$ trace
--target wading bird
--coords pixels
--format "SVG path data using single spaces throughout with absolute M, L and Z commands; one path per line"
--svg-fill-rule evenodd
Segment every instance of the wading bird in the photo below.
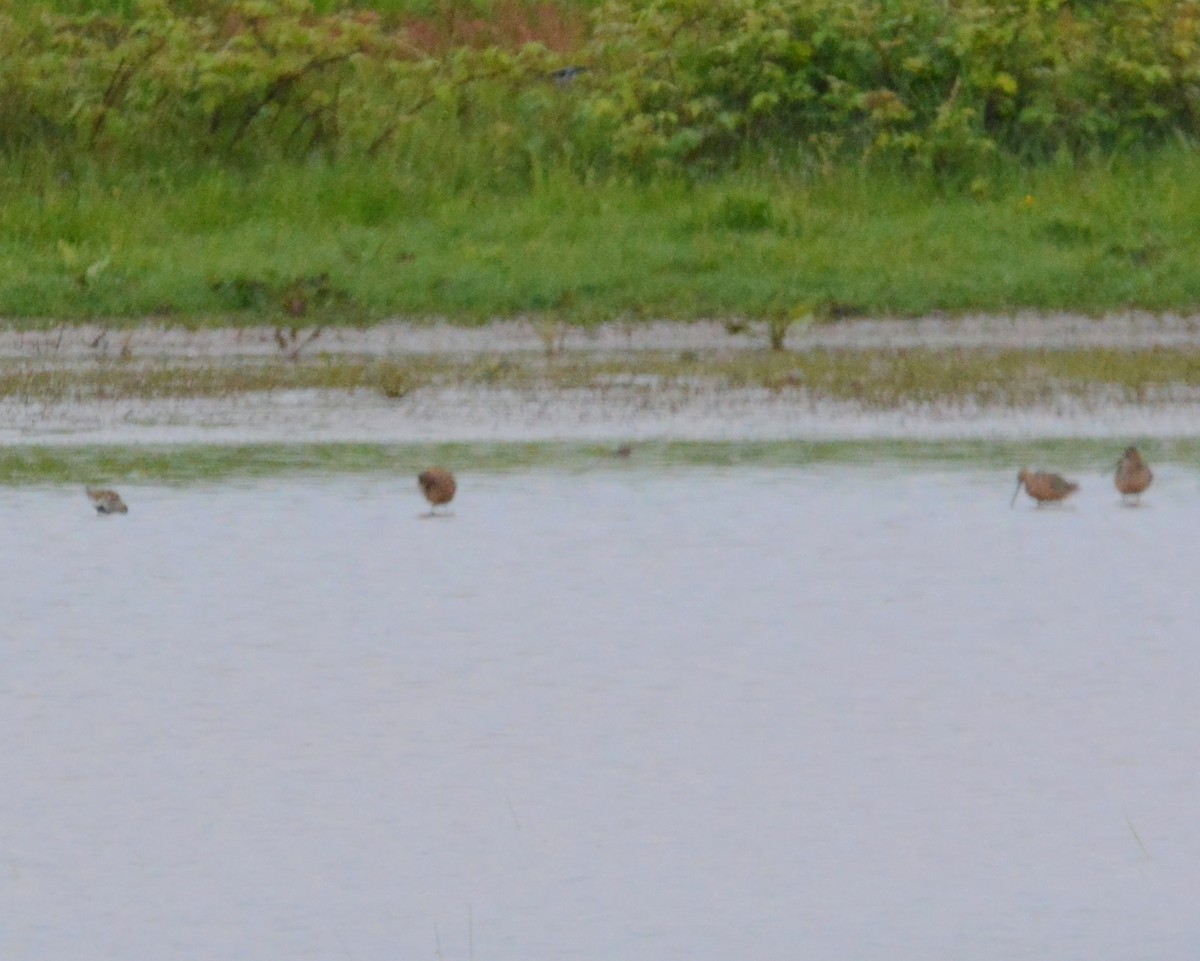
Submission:
M 1135 446 L 1129 446 L 1125 451 L 1116 468 L 1114 483 L 1124 502 L 1128 503 L 1128 498 L 1132 496 L 1135 504 L 1140 503 L 1140 496 L 1150 485 L 1154 475 Z
M 425 497 L 431 505 L 430 515 L 436 514 L 436 507 L 449 503 L 456 494 L 456 482 L 452 473 L 442 468 L 435 467 L 424 471 L 418 475 L 418 483 Z
M 1057 474 L 1042 472 L 1033 472 L 1023 467 L 1018 474 L 1017 485 L 1010 506 L 1014 505 L 1023 483 L 1028 495 L 1034 499 L 1039 507 L 1045 503 L 1060 502 L 1079 489 L 1079 485 Z
M 99 514 L 124 514 L 128 512 L 127 506 L 117 492 L 107 489 L 96 489 L 86 488 L 86 494 Z

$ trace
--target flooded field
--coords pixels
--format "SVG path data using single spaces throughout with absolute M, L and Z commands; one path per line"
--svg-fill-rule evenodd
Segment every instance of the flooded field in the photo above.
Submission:
M 150 325 L 0 329 L 0 445 L 383 444 L 718 441 L 727 442 L 913 440 L 1145 437 L 1191 439 L 1200 420 L 1200 319 L 1133 314 L 1099 319 L 1071 315 L 798 323 L 782 349 L 770 351 L 763 324 L 612 322 L 582 329 L 534 318 L 468 329 L 442 324 L 393 323 L 365 329 L 265 327 L 191 330 Z
M 1149 445 L 1157 477 L 1141 508 L 1121 508 L 1110 480 L 1120 441 L 907 444 L 644 444 L 626 461 L 585 440 L 569 445 L 5 449 L 0 509 L 6 549 L 0 553 L 0 724 L 8 733 L 0 792 L 0 957 L 81 961 L 229 958 L 388 961 L 399 958 L 624 961 L 832 958 L 870 961 L 1100 959 L 1190 961 L 1200 940 L 1194 893 L 1200 886 L 1200 708 L 1197 701 L 1200 540 L 1200 449 L 1193 440 Z M 1008 507 L 1022 461 L 1066 471 L 1084 486 L 1065 508 Z M 452 518 L 424 519 L 414 471 L 438 459 L 460 472 Z M 95 517 L 81 487 L 116 478 L 130 514 Z

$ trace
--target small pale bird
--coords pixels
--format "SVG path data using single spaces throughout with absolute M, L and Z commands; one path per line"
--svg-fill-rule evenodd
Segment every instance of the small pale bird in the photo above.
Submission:
M 456 492 L 456 482 L 453 474 L 446 469 L 435 467 L 424 471 L 418 475 L 418 483 L 425 497 L 431 505 L 431 515 L 436 513 L 436 507 L 450 503 Z
M 1125 451 L 1116 468 L 1114 483 L 1124 502 L 1128 503 L 1128 498 L 1132 496 L 1135 504 L 1140 503 L 1140 496 L 1150 485 L 1154 475 L 1135 446 L 1129 446 Z
M 128 513 L 128 507 L 117 492 L 109 489 L 96 489 L 86 488 L 86 494 L 99 514 L 123 514 Z
M 1079 485 L 1056 474 L 1044 472 L 1033 472 L 1023 467 L 1018 474 L 1017 485 L 1010 506 L 1014 505 L 1023 483 L 1028 495 L 1034 499 L 1039 507 L 1046 503 L 1058 502 L 1063 500 L 1079 489 Z

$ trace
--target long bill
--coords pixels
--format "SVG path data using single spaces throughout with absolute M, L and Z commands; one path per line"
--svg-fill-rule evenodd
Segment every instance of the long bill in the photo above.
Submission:
M 1010 508 L 1014 507 L 1021 488 L 1023 482 L 1022 479 L 1018 479 L 1017 485 L 1014 494 L 1010 503 Z

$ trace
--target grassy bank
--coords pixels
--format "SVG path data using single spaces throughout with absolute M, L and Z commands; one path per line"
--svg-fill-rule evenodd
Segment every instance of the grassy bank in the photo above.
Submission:
M 189 173 L 69 171 L 22 162 L 0 171 L 0 315 L 33 325 L 61 318 L 160 319 L 193 326 L 213 322 L 364 323 L 390 316 L 444 316 L 462 322 L 533 313 L 581 323 L 617 317 L 661 317 L 914 315 L 937 311 L 1071 310 L 1096 313 L 1131 308 L 1191 312 L 1200 302 L 1200 156 L 1183 148 L 1087 166 L 1005 167 L 952 186 L 920 175 L 864 169 L 794 176 L 762 166 L 704 180 L 603 178 L 590 182 L 567 175 L 542 174 L 527 188 L 506 191 L 425 179 L 382 162 L 276 163 L 251 173 L 222 169 Z
M 776 320 L 1024 309 L 1102 312 L 1131 308 L 1192 312 L 1200 301 L 1200 107 L 1194 93 L 1200 62 L 1200 19 L 1188 0 L 1135 0 L 1117 5 L 849 0 L 610 0 L 105 0 L 44 0 L 0 13 L 0 316 L 31 324 L 90 318 L 203 325 L 218 321 L 307 326 L 437 315 L 468 324 L 496 316 L 530 315 L 580 324 L 611 318 L 761 317 Z

